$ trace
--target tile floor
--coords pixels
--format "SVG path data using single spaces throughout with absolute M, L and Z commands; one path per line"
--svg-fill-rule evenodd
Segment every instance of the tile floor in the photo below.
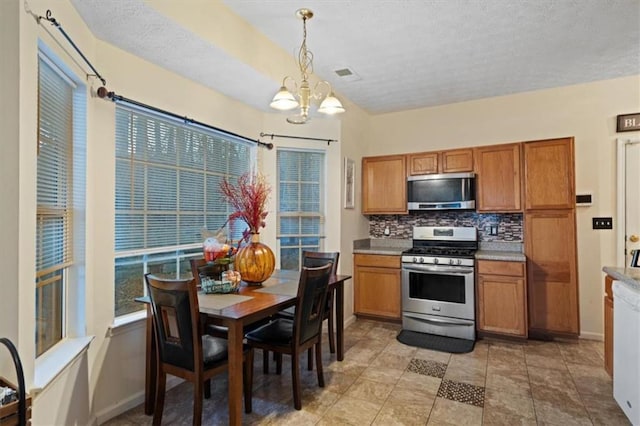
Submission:
M 555 342 L 530 341 L 518 343 L 484 339 L 477 342 L 472 353 L 464 354 L 450 354 L 407 346 L 396 340 L 400 325 L 364 320 L 358 320 L 345 330 L 345 360 L 339 363 L 328 351 L 328 345 L 324 345 L 325 388 L 318 388 L 315 372 L 306 371 L 306 355 L 303 356 L 302 386 L 303 390 L 302 411 L 293 409 L 290 366 L 286 356 L 282 376 L 275 375 L 275 364 L 271 362 L 271 375 L 262 374 L 262 356 L 257 351 L 253 392 L 253 413 L 244 416 L 243 423 L 249 425 L 583 425 L 626 425 L 630 424 L 612 397 L 612 381 L 603 369 L 603 343 L 583 340 Z M 192 386 L 185 383 L 173 388 L 166 398 L 163 425 L 191 424 L 192 402 Z M 212 398 L 204 403 L 203 425 L 224 425 L 228 424 L 226 376 L 222 375 L 212 383 Z M 109 421 L 106 425 L 136 425 L 151 424 L 151 417 L 145 416 L 141 405 Z

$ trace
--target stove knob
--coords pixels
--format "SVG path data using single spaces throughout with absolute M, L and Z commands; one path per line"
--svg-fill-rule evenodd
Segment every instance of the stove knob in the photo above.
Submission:
M 454 265 L 455 264 L 455 260 L 454 259 L 450 259 L 449 262 L 450 265 Z
M 418 258 L 416 257 L 413 258 L 413 263 L 418 263 Z
M 420 257 L 419 260 L 420 263 L 424 263 L 424 258 L 422 257 Z
M 439 259 L 438 258 L 434 258 L 433 261 L 434 264 L 438 264 L 439 263 Z
M 462 260 L 461 259 L 457 259 L 457 265 L 461 265 L 462 264 Z

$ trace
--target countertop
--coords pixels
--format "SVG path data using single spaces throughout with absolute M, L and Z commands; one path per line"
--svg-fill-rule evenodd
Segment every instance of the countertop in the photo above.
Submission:
M 621 281 L 627 284 L 631 288 L 640 291 L 640 268 L 633 268 L 629 267 L 625 268 L 621 267 L 613 267 L 605 266 L 602 270 L 610 276 L 616 280 Z
M 479 260 L 492 260 L 503 261 L 522 262 L 526 262 L 526 257 L 523 252 L 515 251 L 508 251 L 486 250 L 479 250 L 475 252 L 475 258 Z
M 475 255 L 475 259 L 506 261 L 525 262 L 526 258 L 523 252 L 521 242 L 480 242 L 479 249 Z M 400 256 L 402 252 L 412 247 L 412 240 L 400 239 L 372 239 L 355 240 L 353 244 L 353 254 L 360 254 L 383 255 L 393 255 Z
M 360 254 L 383 255 L 393 255 L 400 256 L 402 252 L 412 247 L 412 241 L 404 239 L 376 239 L 372 238 L 370 239 L 355 240 L 353 243 L 353 254 Z

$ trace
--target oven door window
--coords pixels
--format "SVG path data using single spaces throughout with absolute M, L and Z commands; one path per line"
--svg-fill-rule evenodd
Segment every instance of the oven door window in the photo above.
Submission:
M 416 299 L 464 304 L 466 303 L 465 288 L 465 276 L 461 275 L 457 275 L 430 273 L 417 273 L 413 272 L 409 274 L 409 298 Z

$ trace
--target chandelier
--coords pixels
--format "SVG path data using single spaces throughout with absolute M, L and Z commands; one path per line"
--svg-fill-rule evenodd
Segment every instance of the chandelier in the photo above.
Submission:
M 300 111 L 298 115 L 288 117 L 287 121 L 292 124 L 303 124 L 310 120 L 309 111 L 312 100 L 321 101 L 317 112 L 330 115 L 343 113 L 345 110 L 341 103 L 335 96 L 329 83 L 325 80 L 317 82 L 312 90 L 308 80 L 309 74 L 313 72 L 313 53 L 307 48 L 306 39 L 307 35 L 306 26 L 306 22 L 314 16 L 311 10 L 302 8 L 296 11 L 296 16 L 303 20 L 303 40 L 298 53 L 297 61 L 302 81 L 298 84 L 294 78 L 290 76 L 286 76 L 283 80 L 282 85 L 271 101 L 270 106 L 275 109 L 280 110 L 290 110 L 299 107 Z M 293 85 L 293 91 L 286 84 L 289 83 Z M 324 87 L 326 92 L 322 91 Z

